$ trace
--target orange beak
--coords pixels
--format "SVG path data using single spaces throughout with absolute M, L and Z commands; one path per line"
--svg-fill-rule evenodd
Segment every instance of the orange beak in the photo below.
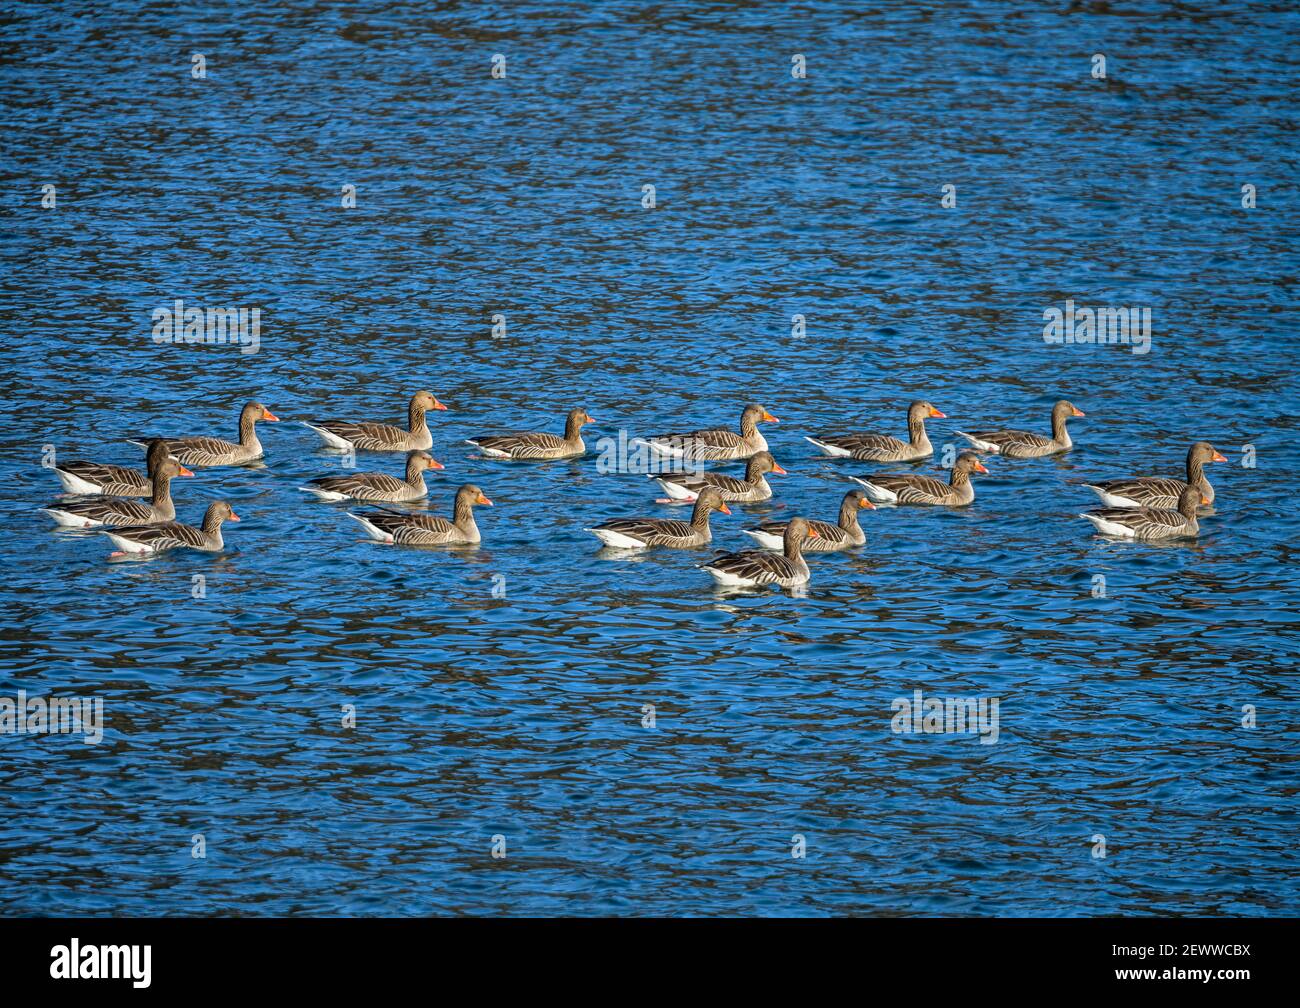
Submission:
M 787 474 L 787 471 L 778 464 L 774 462 L 772 472 L 778 474 Z
M 229 517 L 233 521 L 237 522 L 241 520 L 240 519 L 232 510 Z
M 1083 411 L 1074 408 L 1072 415 L 1076 417 L 1082 417 L 1086 415 Z
M 975 465 L 974 471 L 985 474 L 989 472 L 985 466 L 981 462 L 976 462 Z
M 483 505 L 492 506 L 493 502 L 484 495 L 480 493 L 477 503 Z
M 191 477 L 195 475 L 191 470 L 181 464 L 179 467 L 179 475 L 183 477 Z
M 808 532 L 808 538 L 820 538 L 819 532 L 813 527 L 809 525 Z
M 875 509 L 875 505 L 865 497 L 860 499 L 859 506 L 860 509 Z
M 278 422 L 280 419 L 268 410 L 264 408 L 263 411 L 263 415 L 262 419 L 267 421 Z
M 775 417 L 769 413 L 765 410 L 761 419 L 764 422 L 768 422 L 779 423 L 780 421 Z
M 428 468 L 432 470 L 441 470 L 445 468 L 443 465 L 435 460 L 429 462 Z
M 435 398 L 434 399 L 434 404 L 432 408 L 435 410 L 446 410 L 449 408 L 447 406 Z
M 719 511 L 724 514 L 729 515 L 732 513 L 730 509 L 726 503 L 722 503 L 719 508 Z
M 1210 506 L 1211 502 L 1208 497 L 1202 496 L 1201 503 L 1204 506 Z
M 594 418 L 588 413 L 584 414 L 586 423 L 595 423 Z
M 1213 462 L 1225 462 L 1227 461 L 1226 457 L 1216 451 L 1213 456 L 1212 459 Z
M 947 418 L 945 414 L 937 409 L 931 407 L 929 415 L 932 418 Z

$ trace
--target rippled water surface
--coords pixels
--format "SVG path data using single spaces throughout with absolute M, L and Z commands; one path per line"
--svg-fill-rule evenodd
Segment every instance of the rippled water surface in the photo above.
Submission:
M 1296 688 L 1297 11 L 1287 3 L 1240 4 L 1222 16 L 1146 2 L 959 5 L 552 4 L 140 5 L 112 0 L 81 11 L 19 3 L 3 16 L 3 280 L 0 693 L 102 697 L 107 726 L 97 747 L 74 736 L 0 735 L 0 908 L 11 914 L 1296 914 Z M 716 543 L 741 549 L 749 523 L 799 514 L 833 517 L 850 475 L 897 467 L 823 459 L 802 437 L 831 427 L 901 433 L 907 401 L 932 400 L 933 473 L 959 430 L 1009 425 L 1045 432 L 1051 403 L 1066 396 L 1082 410 L 1071 454 L 1032 462 L 991 458 L 970 509 L 868 511 L 864 549 L 816 559 L 808 593 L 716 593 L 695 552 L 608 558 L 583 528 L 610 516 L 672 513 L 643 474 L 601 472 L 595 451 L 578 461 L 516 466 L 477 459 L 463 437 L 498 429 L 558 429 L 573 405 L 598 418 L 587 440 L 727 423 L 751 400 L 774 412 L 775 499 L 715 519 Z M 223 552 L 110 563 L 104 536 L 55 530 L 37 509 L 60 489 L 42 453 L 136 464 L 135 433 L 233 433 L 239 405 L 256 397 L 285 421 L 262 426 L 266 466 L 202 470 L 174 487 L 184 521 L 221 496 L 240 514 Z M 491 497 L 478 550 L 411 550 L 363 542 L 341 506 L 309 502 L 296 488 L 309 476 L 343 471 L 299 417 L 399 419 L 415 389 L 433 389 L 452 409 L 435 414 L 431 508 L 445 514 L 456 485 L 472 480 Z M 1152 547 L 1099 539 L 1076 513 L 1097 503 L 1077 480 L 1180 471 L 1188 443 L 1202 437 L 1225 454 L 1198 541 Z M 150 312 L 173 301 L 262 308 L 260 350 L 154 343 Z M 1152 308 L 1151 349 L 1045 345 L 1042 310 L 1065 302 Z M 892 701 L 924 695 L 999 698 L 999 739 L 891 732 Z M 398 457 L 368 455 L 361 468 L 397 470 Z

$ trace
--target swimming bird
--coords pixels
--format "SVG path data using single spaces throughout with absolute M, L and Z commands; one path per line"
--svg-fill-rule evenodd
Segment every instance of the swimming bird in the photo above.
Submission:
M 424 472 L 429 469 L 441 470 L 445 468 L 426 452 L 417 450 L 408 452 L 404 479 L 400 480 L 386 473 L 365 472 L 339 476 L 318 477 L 299 489 L 315 494 L 323 501 L 336 501 L 350 499 L 369 501 L 400 502 L 422 499 L 428 492 L 424 479 Z
M 73 494 L 124 497 L 149 497 L 153 491 L 152 476 L 159 464 L 171 456 L 163 439 L 150 440 L 146 456 L 146 472 L 142 473 L 137 469 L 110 464 L 82 461 L 71 461 L 54 466 L 53 470 L 60 480 L 65 491 Z
M 213 466 L 240 465 L 262 458 L 263 449 L 255 430 L 255 424 L 260 421 L 278 422 L 278 418 L 259 402 L 248 402 L 241 410 L 239 424 L 239 442 L 235 443 L 214 437 L 200 436 L 163 439 L 170 454 L 183 464 L 189 466 Z M 145 440 L 131 440 L 136 444 L 145 447 Z
M 299 421 L 305 426 L 318 433 L 329 447 L 346 450 L 397 451 L 428 450 L 433 442 L 427 423 L 427 412 L 448 409 L 432 392 L 421 390 L 413 395 L 408 406 L 408 429 L 376 422 L 354 422 L 338 420 Z
M 925 401 L 915 401 L 910 404 L 907 416 L 909 441 L 905 442 L 888 435 L 855 433 L 840 435 L 820 435 L 804 439 L 821 448 L 826 455 L 834 457 L 846 457 L 870 461 L 906 461 L 928 457 L 934 453 L 925 429 L 925 420 L 929 418 L 947 418 L 945 414 Z
M 1210 503 L 1195 487 L 1187 487 L 1181 492 L 1176 509 L 1146 507 L 1128 508 L 1104 508 L 1082 513 L 1078 516 L 1090 521 L 1100 533 L 1134 539 L 1151 540 L 1197 536 L 1199 531 L 1197 512 L 1198 505 Z
M 468 443 L 480 449 L 486 458 L 522 460 L 548 460 L 575 457 L 585 454 L 586 448 L 581 436 L 581 427 L 594 421 L 584 408 L 575 408 L 567 414 L 564 437 L 542 432 L 521 432 L 498 435 L 485 435 L 467 439 Z
M 859 510 L 864 509 L 875 509 L 864 490 L 852 490 L 845 494 L 841 504 L 838 524 L 812 519 L 807 523 L 818 535 L 806 542 L 803 548 L 811 552 L 827 552 L 845 550 L 865 543 L 865 535 L 859 522 Z M 789 522 L 767 522 L 754 529 L 741 530 L 769 550 L 781 550 L 784 544 L 784 535 Z
M 1028 458 L 1041 457 L 1066 451 L 1072 447 L 1072 442 L 1067 430 L 1066 423 L 1068 418 L 1086 416 L 1083 412 L 1074 407 L 1069 401 L 1061 400 L 1056 403 L 1051 413 L 1052 429 L 1052 438 L 1048 439 L 1034 433 L 1015 430 L 982 431 L 973 433 L 955 432 L 967 440 L 979 451 L 1000 454 L 1010 458 Z
M 776 463 L 770 452 L 762 451 L 748 459 L 744 481 L 722 473 L 706 472 L 675 474 L 647 474 L 649 478 L 657 480 L 669 497 L 660 503 L 695 500 L 702 489 L 713 488 L 719 492 L 723 500 L 734 503 L 750 503 L 765 500 L 772 496 L 772 489 L 763 476 L 769 473 L 786 474 L 786 470 Z
M 653 518 L 615 519 L 587 529 L 606 546 L 623 549 L 638 550 L 653 547 L 690 548 L 706 545 L 711 541 L 710 516 L 715 511 L 730 515 L 731 511 L 717 490 L 706 486 L 698 493 L 690 522 Z
M 493 505 L 477 485 L 467 484 L 460 487 L 455 497 L 452 521 L 426 513 L 392 512 L 347 512 L 349 516 L 360 523 L 372 539 L 386 544 L 422 545 L 477 544 L 482 539 L 473 514 L 474 505 Z
M 1204 473 L 1204 463 L 1209 462 L 1227 462 L 1226 458 L 1205 441 L 1198 441 L 1189 448 L 1186 458 L 1186 481 L 1170 477 L 1145 477 L 1106 480 L 1083 485 L 1095 491 L 1106 506 L 1119 508 L 1148 507 L 1176 510 L 1181 493 L 1189 487 L 1199 490 L 1206 503 L 1214 503 L 1215 492 Z
M 739 435 L 727 429 L 706 429 L 684 433 L 657 435 L 636 440 L 662 455 L 696 461 L 730 461 L 744 459 L 768 449 L 768 443 L 757 427 L 758 422 L 779 423 L 778 419 L 761 406 L 752 404 L 746 406 L 741 414 Z
M 802 553 L 803 544 L 808 537 L 816 538 L 818 534 L 802 516 L 790 519 L 783 536 L 783 553 L 779 555 L 769 551 L 751 551 L 720 553 L 700 568 L 710 573 L 718 585 L 729 587 L 748 587 L 764 585 L 777 585 L 783 587 L 793 587 L 807 583 L 810 579 L 810 571 Z
M 871 500 L 878 503 L 955 506 L 969 505 L 974 499 L 974 489 L 970 479 L 972 473 L 987 474 L 987 470 L 973 451 L 965 451 L 959 454 L 953 465 L 949 483 L 945 484 L 933 477 L 921 474 L 874 474 L 868 478 L 850 477 L 864 487 Z
M 129 499 L 100 497 L 95 499 L 63 502 L 41 509 L 63 527 L 82 528 L 95 528 L 103 526 L 130 526 L 172 521 L 175 517 L 175 509 L 170 493 L 170 482 L 176 476 L 193 476 L 192 472 L 172 459 L 165 457 L 155 470 L 152 479 L 152 498 L 148 504 Z
M 240 520 L 226 501 L 215 501 L 207 508 L 200 528 L 173 521 L 138 527 L 125 527 L 101 531 L 119 547 L 110 557 L 116 557 L 128 554 L 144 554 L 159 553 L 173 548 L 182 547 L 208 552 L 217 552 L 224 548 L 220 525 L 227 519 L 236 522 Z

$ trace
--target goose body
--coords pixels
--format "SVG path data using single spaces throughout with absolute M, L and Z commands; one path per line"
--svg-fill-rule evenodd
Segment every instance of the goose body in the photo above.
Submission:
M 708 462 L 734 461 L 749 458 L 768 449 L 768 443 L 756 427 L 759 422 L 780 422 L 761 406 L 751 404 L 744 408 L 741 417 L 739 434 L 723 428 L 707 429 L 683 433 L 657 435 L 636 440 L 662 456 L 688 460 Z
M 687 522 L 676 520 L 648 518 L 615 519 L 587 529 L 606 546 L 619 549 L 640 550 L 653 547 L 692 548 L 711 543 L 710 516 L 715 511 L 730 515 L 730 510 L 717 489 L 703 488 L 696 501 L 691 520 Z
M 907 461 L 928 457 L 934 453 L 923 423 L 929 418 L 946 418 L 944 414 L 927 402 L 917 401 L 909 405 L 908 416 L 909 441 L 903 441 L 890 435 L 858 433 L 839 435 L 827 434 L 804 438 L 822 449 L 825 454 L 832 457 L 845 457 L 870 461 Z
M 176 475 L 193 476 L 192 471 L 165 457 L 154 473 L 152 481 L 152 500 L 147 503 L 129 499 L 101 497 L 97 499 L 63 502 L 41 509 L 61 527 L 80 528 L 96 528 L 104 526 L 131 526 L 172 521 L 175 517 L 175 509 L 170 493 L 170 482 Z
M 1215 496 L 1214 489 L 1204 474 L 1204 463 L 1209 462 L 1223 462 L 1227 460 L 1207 442 L 1202 441 L 1192 445 L 1187 454 L 1185 481 L 1170 477 L 1143 477 L 1107 480 L 1084 485 L 1096 492 L 1107 507 L 1124 508 L 1148 507 L 1176 510 L 1183 491 L 1190 487 L 1199 491 L 1208 503 L 1213 503 Z
M 1015 430 L 984 431 L 969 433 L 959 431 L 955 432 L 971 443 L 976 450 L 1020 459 L 1040 457 L 1059 453 L 1070 449 L 1073 445 L 1066 426 L 1068 418 L 1086 415 L 1067 401 L 1062 400 L 1055 404 L 1052 413 L 1053 436 L 1049 439 L 1030 432 Z
M 790 520 L 783 535 L 783 553 L 776 554 L 766 550 L 720 553 L 700 568 L 709 573 L 720 587 L 753 587 L 769 585 L 793 587 L 805 584 L 810 580 L 810 571 L 802 553 L 803 542 L 810 536 L 815 538 L 818 534 L 805 519 L 796 517 Z
M 320 477 L 299 488 L 326 501 L 356 500 L 382 502 L 403 502 L 421 499 L 427 496 L 428 490 L 424 480 L 424 471 L 445 468 L 424 451 L 412 451 L 408 453 L 404 480 L 385 473 L 365 472 L 341 476 Z
M 373 540 L 386 544 L 419 545 L 476 544 L 481 541 L 481 535 L 474 519 L 473 510 L 474 505 L 492 505 L 492 501 L 487 498 L 477 486 L 467 484 L 458 490 L 455 500 L 452 521 L 431 514 L 415 513 L 380 512 L 347 513 L 360 523 Z
M 712 489 L 718 492 L 722 500 L 732 503 L 750 503 L 770 499 L 772 491 L 764 476 L 768 473 L 786 474 L 786 470 L 777 464 L 769 452 L 761 451 L 748 460 L 745 476 L 743 480 L 725 474 L 710 472 L 663 475 L 648 474 L 650 479 L 656 479 L 667 495 L 667 501 L 695 501 L 703 490 Z
M 119 549 L 113 555 L 160 553 L 175 548 L 187 548 L 208 552 L 216 552 L 225 548 L 221 533 L 221 525 L 225 520 L 240 521 L 226 501 L 216 501 L 207 508 L 201 528 L 173 521 L 138 527 L 125 527 L 102 531 Z
M 278 422 L 278 418 L 259 402 L 249 402 L 241 409 L 239 427 L 239 439 L 237 443 L 214 437 L 200 436 L 162 439 L 169 453 L 186 466 L 215 466 L 240 465 L 260 459 L 263 455 L 263 449 L 255 431 L 255 424 L 260 421 Z M 133 439 L 132 443 L 144 445 L 143 441 Z
M 943 506 L 963 506 L 974 502 L 974 489 L 970 477 L 971 473 L 988 473 L 973 452 L 967 451 L 961 453 L 955 461 L 948 484 L 925 474 L 874 474 L 867 478 L 851 477 L 860 484 L 874 503 Z
M 398 451 L 428 450 L 433 442 L 427 423 L 427 412 L 431 410 L 447 410 L 431 392 L 420 391 L 413 396 L 408 406 L 408 429 L 376 422 L 354 422 L 338 420 L 300 421 L 303 425 L 316 432 L 329 447 L 343 450 Z
M 865 536 L 858 519 L 858 510 L 874 508 L 864 490 L 854 490 L 847 493 L 842 501 L 838 524 L 817 520 L 809 520 L 808 525 L 818 534 L 805 542 L 803 549 L 812 552 L 830 552 L 843 550 L 864 544 Z M 762 523 L 757 529 L 741 530 L 769 550 L 782 550 L 784 545 L 784 535 L 789 522 Z
M 576 457 L 585 454 L 586 448 L 581 436 L 581 426 L 594 421 L 585 409 L 574 409 L 567 415 L 565 433 L 563 437 L 544 432 L 521 432 L 497 435 L 485 435 L 467 439 L 467 443 L 476 446 L 486 458 L 520 460 L 549 460 Z
M 53 470 L 67 493 L 88 496 L 94 495 L 120 497 L 146 497 L 152 494 L 152 475 L 160 464 L 170 457 L 165 444 L 161 439 L 153 439 L 149 444 L 146 460 L 146 472 L 124 466 L 76 460 L 55 466 Z
M 1100 533 L 1125 538 L 1145 540 L 1191 537 L 1199 534 L 1197 506 L 1208 502 L 1197 489 L 1189 487 L 1181 492 L 1177 509 L 1168 509 L 1147 507 L 1127 508 L 1102 508 L 1078 515 L 1090 521 Z

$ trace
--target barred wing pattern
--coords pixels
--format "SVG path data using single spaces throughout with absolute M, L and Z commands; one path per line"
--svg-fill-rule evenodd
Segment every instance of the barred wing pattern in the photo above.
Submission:
M 730 461 L 755 453 L 740 435 L 725 429 L 710 429 L 684 433 L 656 435 L 644 440 L 684 454 L 688 458 L 701 461 Z
M 1091 484 L 1111 495 L 1134 501 L 1138 505 L 1147 507 L 1176 510 L 1181 493 L 1189 487 L 1185 481 L 1170 477 L 1143 477 L 1137 478 L 1106 480 Z
M 396 543 L 406 545 L 438 545 L 452 542 L 465 541 L 465 536 L 453 523 L 441 517 L 427 514 L 402 514 L 391 512 L 366 512 L 355 515 L 392 536 Z
M 218 438 L 205 436 L 197 436 L 174 439 L 167 439 L 165 443 L 170 454 L 183 464 L 189 466 L 210 466 L 226 464 L 244 453 L 244 446 Z
M 206 548 L 207 544 L 201 529 L 178 522 L 168 522 L 155 525 L 117 528 L 112 532 L 116 536 L 149 546 L 156 552 L 184 546 L 200 549 Z
M 809 526 L 817 533 L 817 537 L 807 539 L 802 545 L 803 552 L 832 552 L 842 547 L 849 537 L 847 533 L 837 525 L 820 520 L 810 519 Z M 759 525 L 759 530 L 779 539 L 783 539 L 788 522 L 773 522 Z
M 1130 529 L 1139 538 L 1165 538 L 1171 536 L 1188 526 L 1188 519 L 1181 513 L 1175 510 L 1143 507 L 1141 508 L 1107 508 L 1094 510 L 1088 513 L 1104 521 Z
M 839 447 L 849 452 L 853 458 L 866 461 L 893 461 L 914 456 L 916 452 L 911 445 L 889 435 L 856 434 L 833 436 L 818 436 L 816 440 Z
M 754 486 L 742 480 L 725 474 L 713 473 L 702 473 L 693 475 L 676 477 L 671 475 L 660 475 L 655 477 L 663 482 L 670 483 L 684 488 L 697 495 L 702 489 L 710 487 L 718 490 L 724 500 L 733 500 L 737 497 L 747 495 L 756 490 Z
M 933 477 L 919 474 L 907 475 L 874 475 L 865 478 L 865 481 L 895 493 L 899 504 L 934 504 L 948 499 L 951 489 L 949 485 Z
M 634 519 L 617 519 L 603 523 L 595 528 L 612 531 L 643 542 L 648 546 L 671 545 L 676 541 L 694 538 L 695 530 L 688 522 L 668 519 Z
M 780 584 L 784 581 L 800 579 L 801 571 L 783 555 L 770 552 L 746 551 L 742 552 L 720 553 L 703 566 L 723 571 L 735 577 L 763 585 Z
M 131 500 L 118 499 L 118 500 L 99 500 L 75 502 L 59 505 L 58 510 L 81 516 L 111 526 L 128 526 L 144 524 L 157 520 L 157 516 L 151 505 Z
M 351 476 L 323 477 L 310 481 L 311 485 L 358 500 L 385 501 L 395 501 L 417 499 L 425 495 L 419 489 L 386 473 L 360 473 Z
M 135 469 L 121 466 L 82 461 L 73 461 L 56 467 L 56 469 L 70 474 L 89 483 L 97 485 L 100 493 L 106 496 L 137 497 L 151 496 L 151 483 L 144 474 Z
M 1057 442 L 1030 432 L 1009 430 L 975 432 L 963 435 L 979 448 L 991 446 L 988 450 L 992 450 L 1008 457 L 1031 457 L 1059 449 Z
M 410 432 L 396 426 L 373 422 L 352 423 L 341 421 L 323 421 L 313 424 L 350 443 L 356 448 L 362 450 L 402 450 L 413 446 Z
M 503 453 L 515 459 L 543 459 L 554 458 L 574 453 L 568 442 L 558 436 L 543 432 L 526 432 L 524 433 L 483 436 L 470 439 L 470 442 L 485 450 Z

